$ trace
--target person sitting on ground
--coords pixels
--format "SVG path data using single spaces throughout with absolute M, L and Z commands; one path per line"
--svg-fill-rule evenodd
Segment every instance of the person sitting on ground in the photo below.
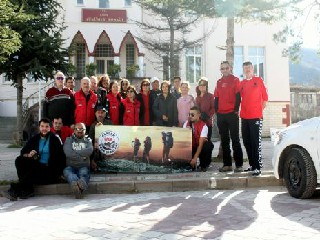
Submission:
M 91 169 L 94 171 L 98 170 L 97 169 L 97 165 L 103 158 L 102 154 L 99 150 L 98 142 L 95 140 L 99 137 L 95 135 L 96 128 L 97 126 L 106 125 L 112 125 L 114 124 L 110 120 L 106 118 L 107 112 L 107 110 L 102 106 L 97 106 L 95 113 L 96 119 L 92 125 L 90 126 L 89 135 L 92 141 L 94 149 L 93 153 L 91 156 Z
M 62 176 L 62 172 L 65 167 L 65 157 L 60 139 L 54 134 L 50 132 L 50 119 L 44 118 L 39 121 L 39 129 L 40 133 L 31 138 L 22 149 L 20 154 L 15 161 L 15 164 L 19 181 L 16 183 L 11 183 L 10 189 L 5 194 L 12 202 L 19 198 L 24 199 L 34 196 L 34 184 L 51 184 L 60 182 L 60 177 Z
M 90 156 L 93 151 L 92 141 L 89 137 L 85 135 L 86 127 L 84 123 L 77 123 L 75 126 L 74 132 L 72 136 L 67 138 L 64 144 L 63 149 L 66 156 L 67 166 L 63 171 L 64 176 L 70 185 L 74 193 L 76 198 L 83 198 L 83 191 L 87 190 L 90 178 Z
M 52 126 L 50 130 L 53 133 L 61 139 L 63 145 L 64 141 L 65 143 L 66 138 L 71 136 L 73 132 L 73 131 L 70 127 L 66 126 L 63 126 L 62 118 L 58 117 L 55 117 L 52 122 Z
M 208 132 L 208 128 L 206 124 L 200 119 L 201 113 L 200 108 L 196 106 L 192 106 L 190 110 L 189 115 L 189 120 L 183 124 L 183 128 L 192 128 L 192 159 L 190 163 L 191 167 L 195 170 L 197 166 L 197 160 L 199 157 L 201 170 L 205 172 L 210 164 L 211 162 L 211 157 L 214 146 L 212 142 L 208 140 L 207 136 Z

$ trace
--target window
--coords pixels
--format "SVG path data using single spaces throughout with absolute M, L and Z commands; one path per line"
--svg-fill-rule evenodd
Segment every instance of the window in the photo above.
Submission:
M 260 77 L 264 79 L 264 75 L 265 69 L 264 71 L 265 65 L 265 52 L 264 47 L 249 47 L 248 49 L 248 53 L 249 61 L 251 61 L 254 67 L 254 71 L 255 75 Z
M 77 0 L 77 5 L 84 5 L 84 1 L 82 0 Z
M 243 69 L 242 65 L 244 61 L 243 52 L 243 47 L 234 47 L 234 59 L 233 70 L 233 74 L 241 79 L 243 79 Z
M 312 94 L 300 94 L 300 103 L 303 103 L 312 104 Z
M 83 78 L 81 77 L 85 76 L 85 72 L 86 54 L 86 48 L 84 43 L 77 43 L 76 46 L 76 64 L 77 74 L 77 78 Z
M 113 57 L 113 50 L 111 44 L 97 44 L 97 46 L 95 52 L 95 57 Z
M 127 68 L 135 64 L 135 56 L 134 51 L 135 49 L 133 44 L 126 44 L 126 66 Z M 127 73 L 127 75 L 131 75 L 129 74 Z
M 132 6 L 132 0 L 125 0 L 125 7 L 129 7 Z
M 99 8 L 109 8 L 110 7 L 109 4 L 109 0 L 99 0 Z
M 186 49 L 186 78 L 190 83 L 194 83 L 201 77 L 202 61 L 202 46 L 196 46 L 194 47 L 193 47 Z

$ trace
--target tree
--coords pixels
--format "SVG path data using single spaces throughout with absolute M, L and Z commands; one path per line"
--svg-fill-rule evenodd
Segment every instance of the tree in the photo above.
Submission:
M 194 45 L 203 39 L 206 36 L 202 36 L 198 38 L 190 38 L 189 33 L 197 26 L 195 25 L 201 17 L 200 12 L 204 11 L 205 4 L 213 1 L 205 0 L 201 1 L 195 0 L 136 0 L 135 2 L 141 6 L 144 9 L 149 11 L 152 18 L 146 20 L 134 22 L 141 28 L 142 32 L 137 38 L 145 47 L 159 57 L 160 62 L 164 61 L 164 65 L 168 64 L 168 69 L 164 74 L 164 78 L 172 79 L 173 76 L 179 74 L 179 61 L 177 57 L 183 49 L 187 48 Z M 209 32 L 206 34 L 210 34 L 210 30 Z
M 61 35 L 64 27 L 61 15 L 61 6 L 58 0 L 10 0 L 16 7 L 15 13 L 20 9 L 24 9 L 25 13 L 33 15 L 35 17 L 25 22 L 13 22 L 9 23 L 11 29 L 20 34 L 22 43 L 21 48 L 16 52 L 11 54 L 5 62 L 0 63 L 0 73 L 4 73 L 8 79 L 13 81 L 14 85 L 17 89 L 17 143 L 21 143 L 22 138 L 23 124 L 22 114 L 23 80 L 27 74 L 31 75 L 35 80 L 46 79 L 52 76 L 55 70 L 60 70 L 65 71 L 68 66 L 66 59 L 68 59 L 68 54 L 67 50 L 62 48 L 63 40 Z
M 0 3 L 0 63 L 6 61 L 10 54 L 14 53 L 14 52 L 18 51 L 21 46 L 20 34 L 12 29 L 11 30 L 10 23 L 20 23 L 27 20 L 32 18 L 31 15 L 24 14 L 23 9 L 18 9 L 17 5 L 13 5 L 9 0 L 1 0 Z

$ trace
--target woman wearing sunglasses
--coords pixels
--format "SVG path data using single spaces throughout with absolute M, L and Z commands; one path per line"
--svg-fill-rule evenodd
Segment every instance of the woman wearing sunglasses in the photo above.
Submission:
M 128 79 L 122 79 L 120 82 L 120 93 L 122 98 L 125 99 L 127 96 L 128 86 L 129 88 L 130 83 Z
M 143 79 L 140 85 L 140 92 L 137 96 L 137 99 L 140 103 L 140 125 L 143 126 L 151 126 L 153 122 L 153 113 L 152 108 L 154 100 L 155 99 L 150 96 L 151 91 L 150 90 L 150 83 L 148 79 Z
M 121 104 L 121 108 L 120 112 L 123 125 L 128 126 L 139 126 L 140 124 L 139 117 L 140 107 L 140 103 L 136 98 L 136 92 L 134 86 L 128 86 L 127 91 L 127 98 L 122 100 Z

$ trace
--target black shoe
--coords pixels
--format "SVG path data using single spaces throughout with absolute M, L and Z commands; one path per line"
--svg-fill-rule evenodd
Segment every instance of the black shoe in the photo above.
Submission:
M 34 191 L 30 191 L 32 190 L 28 191 L 22 190 L 20 194 L 19 193 L 19 198 L 22 199 L 27 199 L 31 197 L 34 197 L 35 193 L 34 195 Z
M 11 201 L 17 201 L 18 197 L 18 195 L 14 190 L 10 188 L 9 190 L 1 192 L 2 196 L 6 197 L 7 198 Z
M 255 169 L 254 171 L 253 169 L 252 176 L 260 176 L 261 175 L 261 171 L 257 169 Z

